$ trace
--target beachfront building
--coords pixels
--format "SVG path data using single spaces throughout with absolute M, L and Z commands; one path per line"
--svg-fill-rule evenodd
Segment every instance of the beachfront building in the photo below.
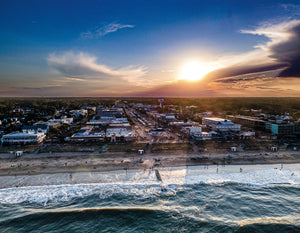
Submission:
M 18 132 L 14 132 L 9 134 L 4 135 L 1 139 L 1 143 L 4 144 L 31 144 L 40 143 L 45 139 L 46 135 L 43 133 L 28 133 Z
M 105 139 L 105 132 L 102 130 L 95 129 L 93 126 L 86 126 L 84 127 L 83 127 L 76 133 L 71 136 L 70 141 L 104 141 Z
M 191 127 L 190 126 L 189 131 L 190 136 L 197 136 L 201 134 L 202 134 L 202 127 L 201 127 L 193 126 L 195 127 Z
M 240 132 L 238 136 L 239 136 L 239 139 L 251 139 L 255 137 L 255 132 L 253 131 L 248 131 L 246 132 Z
M 299 119 L 296 123 L 295 121 L 295 132 L 294 130 L 295 135 L 300 136 L 300 121 Z
M 255 129 L 265 130 L 266 125 L 266 121 L 260 119 L 256 117 L 246 116 L 241 115 L 237 115 L 233 116 L 234 115 L 229 115 L 228 118 L 233 121 L 239 124 Z
M 237 124 L 235 124 L 231 121 L 226 119 L 215 117 L 205 117 L 202 119 L 202 123 L 210 127 L 215 131 L 219 131 L 223 132 L 228 131 L 232 131 L 239 132 L 241 129 L 241 125 Z
M 283 122 L 286 120 L 290 120 L 292 118 L 289 116 L 273 116 L 274 118 L 271 119 L 272 116 L 268 115 L 264 114 L 260 114 L 267 118 L 265 121 L 256 117 L 246 116 L 237 115 L 235 116 L 228 116 L 228 118 L 233 120 L 233 121 L 241 124 L 248 127 L 265 131 L 278 136 L 286 136 L 297 135 L 297 122 L 293 123 L 287 123 Z
M 278 124 L 270 122 L 266 122 L 266 131 L 270 132 L 274 135 L 282 136 L 285 135 L 294 135 L 295 131 L 295 124 L 291 123 L 286 123 Z
M 136 136 L 134 132 L 131 130 L 127 128 L 121 127 L 117 128 L 113 127 L 109 127 L 108 129 L 107 127 L 106 136 L 107 140 L 108 140 L 111 142 L 121 141 L 125 141 L 127 142 L 136 140 Z
M 204 132 L 202 131 L 202 127 L 194 126 L 195 127 L 190 127 L 189 130 L 189 135 L 195 140 L 211 140 L 212 138 L 213 133 L 216 133 L 212 131 L 213 132 Z
M 210 132 L 202 132 L 199 134 L 197 134 L 191 137 L 194 137 L 192 138 L 198 141 L 199 140 L 210 140 L 212 139 L 212 135 L 214 135 Z

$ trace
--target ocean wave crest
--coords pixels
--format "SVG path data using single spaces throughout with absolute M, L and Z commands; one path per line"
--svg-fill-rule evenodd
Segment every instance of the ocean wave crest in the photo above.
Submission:
M 177 191 L 186 185 L 197 185 L 201 184 L 208 185 L 213 185 L 236 184 L 254 187 L 259 187 L 279 185 L 290 185 L 298 187 L 300 184 L 300 173 L 288 170 L 271 169 L 261 170 L 236 173 L 202 174 L 183 174 L 179 172 L 166 171 L 161 171 L 163 183 L 158 182 L 154 185 L 152 178 L 149 182 L 149 184 L 145 183 L 145 179 L 144 176 L 142 185 L 138 180 L 119 183 L 111 183 L 101 184 L 97 183 L 89 184 L 51 185 L 37 186 L 17 187 L 0 189 L 0 204 L 13 204 L 25 202 L 42 204 L 44 205 L 50 202 L 66 202 L 76 198 L 81 198 L 92 195 L 98 195 L 100 199 L 106 199 L 111 197 L 114 195 L 132 196 L 136 199 L 141 199 L 161 195 L 169 196 L 176 195 Z

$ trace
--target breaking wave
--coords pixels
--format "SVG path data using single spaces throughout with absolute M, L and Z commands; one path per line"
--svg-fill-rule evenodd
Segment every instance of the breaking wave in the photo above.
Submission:
M 26 186 L 24 187 L 16 187 L 0 189 L 0 204 L 13 204 L 25 202 L 42 204 L 44 205 L 51 202 L 67 202 L 75 198 L 83 198 L 92 195 L 96 195 L 101 199 L 106 199 L 115 195 L 130 196 L 137 198 L 146 198 L 157 195 L 176 195 L 177 190 L 190 185 L 228 185 L 235 184 L 253 187 L 290 186 L 294 186 L 298 187 L 300 184 L 300 173 L 296 171 L 273 169 L 260 170 L 245 172 L 210 174 L 190 174 L 185 169 L 179 169 L 175 170 L 163 170 L 160 172 L 163 180 L 163 184 L 153 179 L 154 175 L 150 174 L 149 183 L 144 176 L 141 183 L 138 179 L 115 183 L 66 184 L 60 185 Z

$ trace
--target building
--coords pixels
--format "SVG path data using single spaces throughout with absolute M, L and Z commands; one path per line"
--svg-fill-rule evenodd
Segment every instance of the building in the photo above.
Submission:
M 31 144 L 40 143 L 45 139 L 46 135 L 43 133 L 30 133 L 16 132 L 12 132 L 14 133 L 7 134 L 3 136 L 2 135 L 1 142 L 3 144 Z
M 278 124 L 270 122 L 266 122 L 266 130 L 274 135 L 282 136 L 285 135 L 294 135 L 295 133 L 295 124 L 291 123 L 286 123 Z
M 123 140 L 127 142 L 136 140 L 136 136 L 134 132 L 131 130 L 127 128 L 119 127 L 121 128 L 112 127 L 108 127 L 106 133 L 106 138 L 112 142 L 120 141 L 124 141 Z
M 190 122 L 176 121 L 172 121 L 174 122 L 169 122 L 169 124 L 170 126 L 175 125 L 181 127 L 188 127 L 199 126 L 200 124 L 196 122 Z
M 88 110 L 84 109 L 79 109 L 81 110 L 72 110 L 70 111 L 71 115 L 77 118 L 81 116 L 85 116 L 88 115 Z
M 94 130 L 94 127 L 92 126 L 87 126 L 83 127 L 76 133 L 71 136 L 70 141 L 104 141 L 105 139 L 105 132 L 102 130 Z
M 229 131 L 233 131 L 237 132 L 241 130 L 241 125 L 235 124 L 231 121 L 226 119 L 215 117 L 204 117 L 202 120 L 203 124 L 208 126 L 212 128 L 215 131 L 222 131 L 220 132 Z
M 193 137 L 194 136 L 198 137 L 197 136 L 202 134 L 202 127 L 201 127 L 193 126 L 195 127 L 190 127 L 189 130 L 190 137 L 191 135 Z
M 134 132 L 132 131 L 132 127 L 127 123 L 112 123 L 107 127 L 106 132 L 100 127 L 96 125 L 95 126 L 89 125 L 86 126 L 82 128 L 76 133 L 72 135 L 69 139 L 71 141 L 108 141 L 112 142 L 123 141 L 132 141 L 136 140 L 136 136 Z
M 211 140 L 212 138 L 212 133 L 210 132 L 202 132 L 199 134 L 197 134 L 192 137 L 196 140 Z
M 81 108 L 83 109 L 90 110 L 95 112 L 96 111 L 96 107 L 94 106 L 82 106 Z
M 238 136 L 239 136 L 239 139 L 250 139 L 255 137 L 255 132 L 251 131 L 246 131 L 248 132 L 240 132 Z
M 102 106 L 98 106 L 96 112 L 96 116 L 97 116 L 101 118 L 109 119 L 112 118 L 110 119 L 121 117 L 123 117 L 124 113 L 123 115 L 123 109 L 118 107 L 113 107 L 109 109 L 107 109 Z
M 97 112 L 96 114 L 91 121 L 90 121 L 86 124 L 93 125 L 107 125 L 114 122 L 119 122 L 124 123 L 128 122 L 128 119 L 126 118 L 122 108 L 117 107 L 113 107 L 109 109 L 107 109 L 102 106 L 98 106 L 97 108 Z
M 300 133 L 300 121 L 296 121 L 298 122 L 295 122 L 295 132 L 294 130 L 296 136 L 297 134 L 299 137 Z
M 189 130 L 189 134 L 193 139 L 198 140 L 211 140 L 212 138 L 212 132 L 204 132 L 202 131 L 202 127 L 194 126 L 195 127 L 190 127 Z
M 266 125 L 266 121 L 260 119 L 255 117 L 245 116 L 240 115 L 232 116 L 234 115 L 229 115 L 228 118 L 233 121 L 239 124 L 255 129 L 265 130 Z
M 51 124 L 67 124 L 71 125 L 73 121 L 73 118 L 70 118 L 64 117 L 60 119 L 50 119 L 48 122 Z
M 275 116 L 275 119 L 271 118 L 272 116 L 268 115 L 268 116 L 264 114 L 268 119 L 267 120 L 263 120 L 256 117 L 244 116 L 236 115 L 238 116 L 227 116 L 230 117 L 228 118 L 233 120 L 233 121 L 252 128 L 255 129 L 259 129 L 270 133 L 274 135 L 281 136 L 295 136 L 300 135 L 300 122 L 290 123 L 285 123 L 284 121 L 288 119 L 292 119 L 288 116 Z
M 47 134 L 48 130 L 49 130 L 49 126 L 46 124 L 36 124 L 31 126 L 27 125 L 24 125 L 22 128 L 22 132 L 25 133 L 42 133 Z

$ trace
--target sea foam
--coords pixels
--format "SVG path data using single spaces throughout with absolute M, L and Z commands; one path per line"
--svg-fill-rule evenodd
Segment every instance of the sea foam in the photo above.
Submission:
M 150 171 L 146 174 L 140 171 L 136 171 L 136 174 L 127 179 L 120 182 L 80 184 L 71 184 L 49 185 L 38 186 L 16 187 L 0 189 L 0 204 L 12 204 L 25 202 L 42 204 L 46 204 L 50 202 L 64 202 L 69 201 L 75 198 L 80 198 L 92 195 L 98 195 L 100 199 L 106 199 L 116 194 L 120 194 L 125 196 L 132 195 L 136 198 L 146 198 L 155 195 L 176 195 L 176 190 L 180 187 L 186 185 L 204 184 L 213 185 L 217 185 L 229 183 L 233 183 L 256 187 L 260 187 L 274 185 L 287 185 L 300 186 L 300 172 L 297 170 L 294 171 L 286 169 L 278 169 L 270 168 L 262 170 L 252 170 L 244 172 L 235 172 L 223 173 L 220 167 L 220 173 L 213 173 L 209 172 L 205 173 L 196 167 L 191 168 L 183 168 L 161 169 L 160 172 L 163 182 L 156 181 L 154 171 Z

